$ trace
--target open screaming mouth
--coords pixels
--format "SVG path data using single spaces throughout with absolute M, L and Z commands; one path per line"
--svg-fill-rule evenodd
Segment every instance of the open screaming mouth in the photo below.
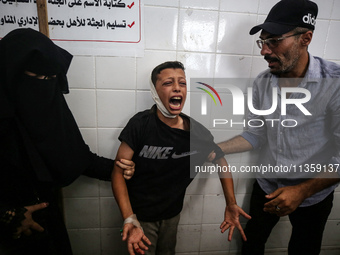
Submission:
M 182 97 L 180 96 L 175 96 L 171 98 L 170 97 L 169 105 L 172 110 L 177 110 L 181 109 L 182 99 Z

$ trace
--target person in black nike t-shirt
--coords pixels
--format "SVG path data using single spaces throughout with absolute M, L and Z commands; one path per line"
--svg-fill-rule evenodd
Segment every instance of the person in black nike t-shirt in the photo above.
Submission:
M 124 158 L 133 160 L 136 164 L 134 177 L 127 182 L 123 179 L 122 170 L 115 165 L 112 175 L 112 184 L 113 192 L 119 206 L 124 219 L 123 240 L 127 240 L 129 254 L 175 254 L 176 238 L 179 215 L 182 209 L 186 188 L 193 179 L 190 175 L 190 168 L 194 165 L 202 165 L 211 151 L 215 151 L 217 165 L 228 166 L 223 153 L 214 142 L 211 133 L 199 123 L 182 113 L 187 91 L 184 67 L 179 61 L 162 63 L 154 69 L 151 76 L 151 93 L 156 104 L 151 109 L 140 112 L 131 118 L 119 137 L 121 143 L 116 159 Z M 222 232 L 230 228 L 228 238 L 230 242 L 235 227 L 239 229 L 244 240 L 246 239 L 239 221 L 239 215 L 250 218 L 236 203 L 233 188 L 233 182 L 230 172 L 224 179 L 220 177 L 226 201 L 225 217 L 221 226 Z

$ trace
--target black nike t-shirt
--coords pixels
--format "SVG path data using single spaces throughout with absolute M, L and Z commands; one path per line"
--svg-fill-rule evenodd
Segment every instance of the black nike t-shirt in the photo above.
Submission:
M 154 105 L 151 109 L 140 112 L 130 119 L 128 123 L 119 136 L 119 140 L 128 144 L 135 153 L 132 159 L 135 163 L 135 174 L 127 183 L 130 201 L 134 212 L 137 216 L 139 220 L 151 222 L 161 220 L 168 219 L 177 215 L 182 210 L 184 197 L 186 189 L 192 180 L 190 177 L 190 167 L 202 165 L 211 151 L 216 151 L 216 159 L 225 156 L 220 148 L 214 143 L 213 138 L 209 130 L 193 119 L 183 114 L 180 115 L 184 120 L 190 122 L 190 131 L 187 131 L 170 127 L 161 121 L 156 114 L 156 106 Z

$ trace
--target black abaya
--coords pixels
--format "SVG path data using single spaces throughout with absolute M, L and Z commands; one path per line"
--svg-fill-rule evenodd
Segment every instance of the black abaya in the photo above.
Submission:
M 26 254 L 29 249 L 35 250 L 35 254 L 72 254 L 67 234 L 55 196 L 56 190 L 71 183 L 82 174 L 101 179 L 109 180 L 113 166 L 113 161 L 105 158 L 99 157 L 91 152 L 82 137 L 73 116 L 66 103 L 63 93 L 68 93 L 68 85 L 66 76 L 72 57 L 68 52 L 54 44 L 51 40 L 42 34 L 32 29 L 16 29 L 4 37 L 0 42 L 0 191 L 0 254 Z M 34 233 L 29 237 L 23 236 L 15 241 L 12 237 L 23 216 L 22 207 L 43 202 L 50 202 L 48 207 L 33 214 L 34 219 L 46 229 L 43 233 Z M 24 71 L 52 77 L 49 79 L 40 79 L 27 75 Z M 11 212 L 17 212 L 14 218 L 7 218 Z M 56 79 L 51 76 L 56 74 Z

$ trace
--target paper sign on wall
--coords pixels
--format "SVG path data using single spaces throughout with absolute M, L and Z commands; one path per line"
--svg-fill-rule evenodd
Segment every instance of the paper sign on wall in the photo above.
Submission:
M 141 0 L 47 0 L 48 20 L 50 37 L 55 43 L 71 52 L 74 55 L 143 56 L 144 52 L 142 13 L 143 10 Z M 2 37 L 15 28 L 24 28 L 29 27 L 38 30 L 38 20 L 35 0 L 0 0 L 0 37 Z

